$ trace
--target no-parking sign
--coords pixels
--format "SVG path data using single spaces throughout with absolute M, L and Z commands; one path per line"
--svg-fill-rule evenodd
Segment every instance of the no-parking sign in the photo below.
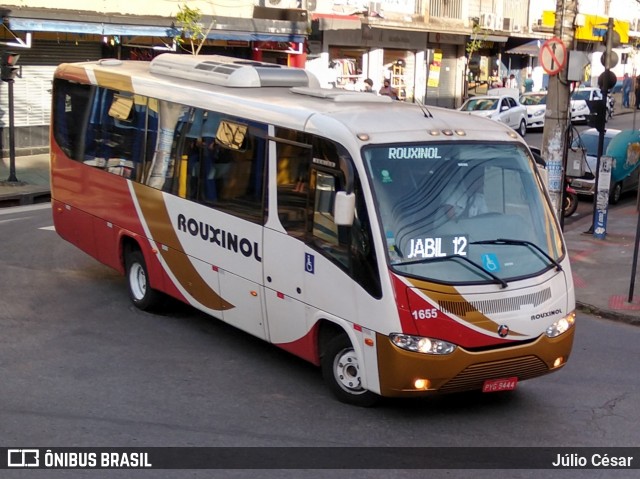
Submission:
M 541 66 L 546 73 L 550 75 L 557 75 L 564 67 L 567 60 L 567 51 L 565 46 L 561 39 L 554 37 L 546 41 L 545 41 L 540 50 L 539 58 Z

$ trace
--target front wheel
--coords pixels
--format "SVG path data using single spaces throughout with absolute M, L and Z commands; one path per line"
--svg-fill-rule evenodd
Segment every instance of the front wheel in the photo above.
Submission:
M 379 400 L 379 396 L 363 388 L 359 360 L 347 335 L 341 334 L 328 341 L 321 360 L 321 366 L 324 379 L 328 387 L 341 402 L 364 407 L 371 407 Z
M 526 127 L 526 122 L 525 120 L 521 120 L 518 130 L 517 130 L 521 137 L 525 137 L 527 128 Z
M 575 213 L 578 207 L 578 197 L 576 193 L 565 192 L 565 195 L 563 213 L 564 217 L 569 217 Z
M 141 251 L 137 250 L 133 250 L 128 252 L 125 259 L 126 271 L 126 275 L 130 297 L 134 305 L 145 312 L 153 309 L 158 306 L 161 300 L 162 296 L 160 292 L 151 288 L 148 282 L 148 273 L 145 261 Z

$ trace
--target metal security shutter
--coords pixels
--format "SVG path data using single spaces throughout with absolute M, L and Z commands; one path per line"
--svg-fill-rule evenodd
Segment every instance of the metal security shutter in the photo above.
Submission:
M 33 41 L 31 49 L 16 48 L 12 50 L 20 54 L 19 64 L 22 68 L 22 77 L 14 80 L 14 118 L 16 127 L 48 126 L 50 121 L 52 80 L 54 69 L 61 63 L 101 59 L 102 47 L 100 43 L 41 41 Z M 0 127 L 8 127 L 8 115 L 2 114 L 8 112 L 7 95 L 7 87 L 5 82 L 0 82 Z
M 14 119 L 16 127 L 29 126 L 48 125 L 50 120 L 52 79 L 55 66 L 22 66 L 22 78 L 16 78 L 14 82 Z M 7 94 L 7 85 L 3 81 L 0 85 L 0 111 L 8 113 Z M 8 127 L 8 115 L 0 115 L 0 127 Z
M 437 88 L 433 87 L 427 87 L 426 104 L 448 108 L 455 108 L 456 96 L 456 85 L 458 80 L 456 74 L 458 70 L 457 65 L 457 55 L 458 45 L 448 44 L 441 44 L 431 47 L 442 51 L 442 59 L 439 77 L 439 85 Z
M 16 49 L 16 52 L 20 54 L 20 64 L 26 66 L 53 66 L 61 63 L 76 62 L 91 60 L 96 60 L 102 58 L 102 44 L 99 42 L 77 42 L 67 41 L 61 42 L 46 40 L 34 40 L 30 49 Z

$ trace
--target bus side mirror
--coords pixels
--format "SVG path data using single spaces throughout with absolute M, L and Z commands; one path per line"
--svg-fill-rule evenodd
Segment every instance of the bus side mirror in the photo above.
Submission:
M 355 194 L 342 191 L 338 191 L 335 196 L 334 209 L 334 221 L 337 226 L 352 226 L 355 216 Z

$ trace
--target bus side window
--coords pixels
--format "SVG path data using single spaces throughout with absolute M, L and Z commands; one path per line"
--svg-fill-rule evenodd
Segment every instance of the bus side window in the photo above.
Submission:
M 307 206 L 309 190 L 309 174 L 311 151 L 310 145 L 306 146 L 303 134 L 292 130 L 279 129 L 277 136 L 291 141 L 300 143 L 300 145 L 281 142 L 276 142 L 277 162 L 277 171 L 276 175 L 277 191 L 278 216 L 281 224 L 290 235 L 300 238 L 305 236 L 307 220 Z
M 247 126 L 241 149 L 229 148 L 210 136 L 203 138 L 201 167 L 199 170 L 198 193 L 197 197 L 199 202 L 236 216 L 261 225 L 264 220 L 264 195 L 266 140 L 266 125 L 243 122 Z M 230 124 L 236 120 L 222 119 L 214 112 L 207 112 L 207 119 L 203 126 L 203 132 L 211 136 L 216 126 L 226 122 Z M 205 125 L 211 120 L 210 126 Z
M 154 188 L 160 189 L 167 192 L 177 192 L 177 181 L 174 183 L 174 174 L 179 172 L 180 157 L 176 158 L 181 152 L 177 147 L 180 142 L 180 136 L 175 133 L 180 131 L 181 121 L 184 120 L 185 112 L 188 111 L 188 107 L 175 103 L 167 101 L 160 101 L 158 112 L 158 136 L 157 143 L 146 180 L 146 184 Z
M 339 178 L 332 174 L 322 171 L 312 169 L 310 177 L 310 187 L 312 194 L 312 237 L 313 244 L 321 250 L 324 254 L 340 264 L 342 268 L 348 271 L 350 266 L 348 242 L 349 233 L 347 227 L 335 225 L 333 213 L 336 192 L 340 190 L 339 185 Z
M 85 133 L 87 120 L 90 110 L 93 87 L 69 82 L 65 80 L 55 79 L 54 84 L 53 117 L 54 115 L 53 134 L 57 143 L 69 158 L 79 161 L 84 161 L 85 139 Z

